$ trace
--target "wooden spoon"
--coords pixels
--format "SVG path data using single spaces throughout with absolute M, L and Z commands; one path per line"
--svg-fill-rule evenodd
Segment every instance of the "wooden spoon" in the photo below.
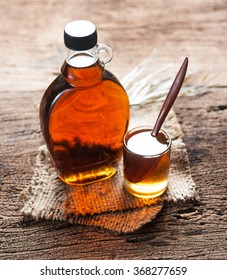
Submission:
M 170 89 L 160 111 L 158 117 L 156 121 L 153 129 L 151 133 L 151 137 L 157 137 L 158 134 L 165 120 L 165 119 L 169 112 L 180 90 L 184 80 L 186 74 L 188 63 L 188 58 L 186 57 L 181 67 L 178 72 Z M 129 153 L 127 156 L 127 161 L 125 156 L 124 165 L 125 173 L 128 180 L 132 183 L 137 183 L 141 181 L 155 168 L 159 161 L 158 157 L 153 160 L 151 165 L 151 161 L 145 158 L 141 159 L 141 162 L 137 160 L 136 163 L 133 159 L 133 155 Z M 143 168 L 140 168 L 142 164 Z

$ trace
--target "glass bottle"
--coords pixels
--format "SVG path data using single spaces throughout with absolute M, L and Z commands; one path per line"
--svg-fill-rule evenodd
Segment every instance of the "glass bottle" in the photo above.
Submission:
M 109 62 L 112 58 L 112 51 L 109 46 L 97 44 L 97 33 L 95 25 L 89 21 L 79 20 L 70 22 L 65 26 L 64 35 L 65 46 L 69 49 L 68 55 L 61 68 L 61 73 L 50 85 L 45 92 L 40 105 L 40 117 L 41 129 L 50 155 L 61 180 L 71 185 L 82 185 L 109 178 L 116 173 L 118 167 L 121 159 L 123 147 L 122 141 L 128 125 L 129 119 L 129 103 L 127 94 L 118 80 L 112 73 L 105 69 L 105 64 Z

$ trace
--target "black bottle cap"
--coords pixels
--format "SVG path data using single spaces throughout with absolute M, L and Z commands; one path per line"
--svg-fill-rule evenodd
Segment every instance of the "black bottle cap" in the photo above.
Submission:
M 97 32 L 96 27 L 92 22 L 85 20 L 78 20 L 70 22 L 65 26 L 64 33 L 64 41 L 67 48 L 78 51 L 87 50 L 93 48 L 97 43 Z

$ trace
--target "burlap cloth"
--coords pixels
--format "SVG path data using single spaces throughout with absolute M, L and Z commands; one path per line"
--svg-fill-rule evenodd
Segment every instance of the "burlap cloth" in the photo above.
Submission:
M 116 174 L 108 180 L 80 187 L 69 186 L 61 182 L 58 178 L 47 152 L 45 145 L 40 147 L 36 159 L 33 177 L 24 191 L 21 196 L 23 203 L 22 213 L 34 219 L 42 219 L 68 221 L 69 223 L 97 226 L 114 231 L 122 233 L 126 233 L 134 231 L 155 218 L 162 208 L 165 201 L 170 202 L 186 201 L 190 199 L 197 199 L 197 195 L 195 185 L 191 176 L 187 152 L 182 137 L 182 132 L 175 114 L 172 110 L 166 120 L 163 127 L 168 131 L 171 136 L 173 141 L 172 146 L 170 173 L 168 189 L 164 195 L 157 199 L 142 199 L 136 198 L 126 192 L 123 188 L 123 184 L 122 163 Z M 158 103 L 144 106 L 131 107 L 131 116 L 129 128 L 140 125 L 151 125 L 155 120 L 161 105 Z

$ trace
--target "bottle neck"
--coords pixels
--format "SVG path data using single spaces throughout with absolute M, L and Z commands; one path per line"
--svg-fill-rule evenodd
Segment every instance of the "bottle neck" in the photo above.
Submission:
M 96 83 L 101 81 L 103 75 L 104 69 L 104 64 L 100 62 L 98 52 L 98 47 L 96 46 L 91 49 L 83 51 L 75 51 L 69 50 L 67 57 L 61 69 L 61 72 L 65 80 L 70 84 L 74 86 L 88 86 Z
M 91 49 L 82 51 L 77 51 L 69 50 L 67 55 L 66 62 L 71 66 L 76 68 L 80 68 L 89 67 L 97 62 L 97 61 L 99 57 L 98 50 L 98 46 L 96 46 Z

